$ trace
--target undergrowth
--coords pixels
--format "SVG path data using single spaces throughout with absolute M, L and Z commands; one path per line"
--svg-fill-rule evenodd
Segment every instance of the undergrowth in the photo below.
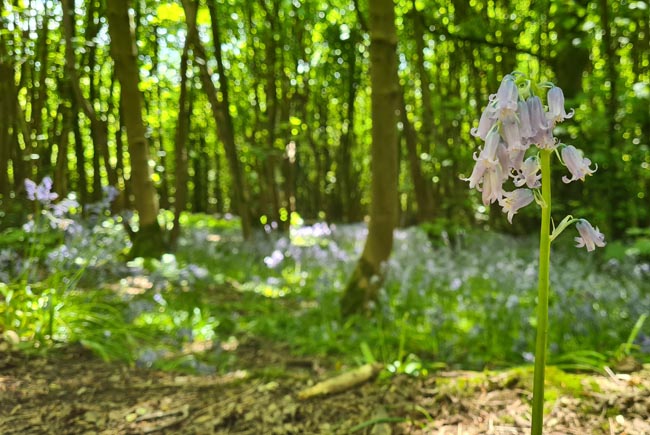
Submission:
M 364 225 L 329 225 L 293 226 L 289 235 L 260 234 L 250 242 L 242 242 L 235 219 L 218 219 L 203 215 L 183 215 L 183 232 L 177 252 L 155 260 L 136 259 L 127 263 L 128 240 L 118 217 L 102 214 L 91 220 L 71 216 L 76 231 L 62 231 L 54 239 L 48 231 L 47 245 L 32 238 L 26 229 L 3 232 L 0 245 L 1 294 L 0 328 L 6 340 L 25 351 L 40 352 L 71 343 L 80 343 L 105 359 L 130 361 L 140 366 L 205 373 L 237 368 L 236 346 L 248 340 L 265 340 L 287 344 L 295 355 L 324 356 L 343 363 L 384 362 L 391 373 L 421 374 L 441 367 L 500 368 L 530 362 L 534 327 L 534 289 L 536 281 L 535 241 L 479 231 L 455 231 L 454 237 L 431 237 L 431 233 L 416 227 L 396 231 L 394 252 L 387 266 L 388 275 L 372 317 L 340 319 L 338 297 L 362 248 L 366 233 Z M 619 245 L 615 255 L 586 256 L 570 251 L 568 236 L 554 251 L 550 313 L 553 320 L 549 338 L 552 361 L 567 369 L 596 370 L 628 355 L 647 360 L 650 349 L 649 326 L 642 321 L 650 309 L 649 266 L 633 253 L 621 255 Z M 29 243 L 39 246 L 25 250 Z

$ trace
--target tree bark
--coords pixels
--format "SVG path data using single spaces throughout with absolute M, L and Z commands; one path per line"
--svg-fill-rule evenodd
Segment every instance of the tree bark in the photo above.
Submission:
M 392 0 L 369 0 L 369 7 L 371 78 L 372 143 L 371 154 L 371 200 L 369 230 L 363 252 L 341 299 L 341 311 L 344 316 L 369 310 L 371 303 L 375 302 L 384 276 L 383 265 L 389 257 L 393 243 L 393 232 L 398 220 L 398 152 L 397 112 L 399 100 L 399 84 L 397 72 L 397 37 L 395 25 L 395 14 Z
M 10 193 L 9 165 L 11 158 L 11 151 L 12 135 L 11 126 L 14 125 L 15 102 L 13 94 L 13 89 L 15 81 L 15 77 L 13 65 L 9 61 L 5 41 L 0 33 L 0 93 L 3 97 L 0 100 L 0 195 L 4 204 Z M 0 27 L 2 24 L 2 20 L 0 20 Z M 14 180 L 16 175 L 14 171 Z
M 229 110 L 230 103 L 225 98 L 225 94 L 222 93 L 222 102 L 217 98 L 217 89 L 212 80 L 212 75 L 207 65 L 207 55 L 200 40 L 197 30 L 188 26 L 190 39 L 199 68 L 202 85 L 211 107 L 212 113 L 217 129 L 217 135 L 223 144 L 229 168 L 233 187 L 234 201 L 240 216 L 243 239 L 250 238 L 252 229 L 250 207 L 242 169 L 236 145 L 232 120 Z M 191 11 L 196 8 L 196 3 L 190 0 L 182 0 L 186 16 L 191 16 Z M 220 75 L 221 81 L 225 77 L 225 73 Z M 215 41 L 215 49 L 218 44 L 220 48 L 219 41 Z M 224 89 L 224 83 L 220 81 L 220 86 Z
M 170 244 L 175 247 L 180 233 L 180 217 L 186 206 L 188 189 L 187 190 L 188 172 L 187 141 L 190 127 L 190 112 L 188 108 L 187 93 L 187 71 L 189 56 L 190 39 L 186 37 L 181 57 L 180 80 L 179 112 L 175 137 L 175 184 L 174 215 L 173 226 L 170 235 Z M 196 21 L 196 8 L 194 8 L 186 18 L 190 34 L 195 29 Z
M 142 115 L 142 96 L 138 87 L 139 83 L 139 71 L 137 61 L 137 51 L 133 31 L 133 27 L 129 17 L 129 0 L 112 0 L 107 3 L 107 14 L 109 25 L 109 32 L 111 39 L 111 55 L 115 63 L 115 72 L 121 86 L 121 101 L 129 104 L 122 104 L 127 135 L 131 167 L 131 179 L 136 208 L 139 218 L 139 231 L 133 235 L 132 256 L 155 256 L 161 253 L 164 248 L 164 244 L 160 226 L 157 220 L 158 210 L 158 202 L 154 185 L 151 176 L 151 168 L 149 164 L 149 152 L 144 121 Z
M 90 99 L 85 98 L 82 92 L 76 66 L 76 61 L 72 41 L 75 33 L 73 0 L 63 0 L 62 3 L 65 46 L 65 66 L 72 88 L 74 100 L 73 108 L 80 108 L 91 123 L 91 135 L 94 145 L 92 162 L 94 175 L 93 182 L 93 199 L 98 200 L 102 197 L 100 173 L 100 155 L 103 160 L 107 175 L 109 185 L 119 189 L 117 172 L 110 163 L 110 155 L 108 145 L 108 122 L 93 108 L 93 102 L 96 94 L 94 80 L 95 50 L 92 46 L 89 55 L 90 85 Z M 86 39 L 92 39 L 97 32 L 92 24 L 92 17 L 89 17 L 89 22 L 86 34 Z M 86 176 L 84 172 L 84 192 L 87 188 Z M 91 2 L 91 6 L 95 3 Z
M 409 165 L 417 207 L 416 215 L 418 222 L 423 222 L 432 217 L 433 213 L 432 208 L 432 200 L 428 182 L 422 174 L 421 161 L 417 148 L 417 135 L 413 126 L 407 115 L 404 93 L 404 89 L 400 89 L 400 115 L 403 127 Z
M 607 215 L 608 219 L 607 225 L 613 237 L 619 237 L 624 233 L 625 227 L 617 225 L 617 219 L 623 216 L 617 216 L 616 211 L 620 209 L 621 189 L 626 189 L 621 184 L 617 162 L 621 161 L 616 152 L 617 128 L 618 95 L 617 88 L 618 76 L 617 65 L 619 61 L 616 54 L 616 43 L 611 31 L 612 23 L 610 17 L 610 6 L 608 0 L 600 0 L 599 3 L 602 32 L 603 56 L 605 60 L 607 79 L 610 85 L 605 102 L 605 112 L 607 120 L 607 151 L 609 155 L 605 166 L 607 170 L 607 165 L 611 165 L 611 179 L 608 185 L 607 194 L 609 207 Z

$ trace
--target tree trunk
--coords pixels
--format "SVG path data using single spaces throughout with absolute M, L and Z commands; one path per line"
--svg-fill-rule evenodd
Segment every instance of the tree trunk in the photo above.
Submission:
M 616 131 L 617 127 L 618 95 L 617 89 L 618 73 L 616 66 L 619 61 L 616 54 L 616 43 L 611 31 L 612 25 L 610 18 L 610 6 L 608 0 L 599 0 L 602 33 L 603 55 L 606 66 L 606 78 L 610 84 L 605 103 L 605 111 L 607 122 L 607 133 L 606 137 L 608 157 L 605 164 L 604 169 L 610 166 L 611 179 L 607 186 L 608 208 L 608 219 L 607 226 L 612 237 L 619 237 L 624 233 L 625 227 L 617 225 L 617 220 L 624 217 L 615 213 L 623 208 L 619 206 L 621 197 L 620 192 L 625 190 L 626 186 L 621 186 L 619 164 L 620 158 L 617 153 L 616 146 L 617 135 Z
M 149 165 L 149 152 L 145 128 L 142 115 L 142 97 L 139 90 L 139 73 L 137 61 L 137 52 L 128 10 L 129 6 L 128 0 L 112 0 L 107 3 L 107 14 L 109 25 L 109 32 L 111 39 L 111 55 L 115 63 L 115 72 L 121 86 L 121 101 L 129 103 L 121 105 L 124 111 L 124 121 L 127 132 L 128 146 L 131 164 L 131 179 L 136 208 L 139 218 L 139 231 L 133 235 L 133 245 L 131 255 L 136 256 L 156 256 L 164 250 L 164 243 L 160 226 L 157 220 L 158 210 L 158 203 L 155 189 L 151 176 L 151 169 Z
M 397 112 L 399 100 L 399 84 L 397 72 L 397 57 L 396 52 L 397 40 L 393 0 L 369 0 L 371 44 L 370 49 L 371 70 L 372 107 L 371 192 L 370 221 L 368 234 L 362 255 L 341 299 L 341 311 L 344 316 L 369 310 L 371 303 L 377 300 L 378 290 L 382 284 L 384 273 L 382 265 L 389 258 L 393 242 L 393 231 L 397 223 L 398 215 L 398 153 Z
M 69 171 L 68 166 L 68 156 L 69 138 L 72 125 L 72 117 L 69 108 L 64 108 L 62 115 L 62 129 L 58 146 L 54 176 L 54 190 L 61 196 L 67 195 L 68 189 L 68 175 Z
M 14 118 L 15 106 L 13 98 L 13 85 L 15 81 L 14 70 L 13 66 L 9 61 L 3 36 L 0 33 L 0 95 L 3 95 L 0 99 L 0 194 L 3 204 L 8 200 L 10 191 L 9 164 L 11 157 L 11 139 L 12 135 L 11 126 L 14 125 Z M 2 20 L 0 20 L 0 27 L 2 24 Z M 16 176 L 14 171 L 14 181 Z
M 157 126 L 156 133 L 158 144 L 158 150 L 159 166 L 158 174 L 160 178 L 160 190 L 159 188 L 160 206 L 163 209 L 170 209 L 169 190 L 169 177 L 167 163 L 167 157 L 164 142 L 163 117 L 162 119 L 163 110 L 162 106 L 163 102 L 161 79 L 160 64 L 159 60 L 160 54 L 160 44 L 159 39 L 158 26 L 154 26 L 153 31 L 153 40 L 154 44 L 152 62 L 152 73 L 157 77 L 155 89 L 156 97 L 156 108 Z
M 73 0 L 63 0 L 62 3 L 65 46 L 65 66 L 72 88 L 74 100 L 73 105 L 75 109 L 80 108 L 91 123 L 91 136 L 94 144 L 92 161 L 93 169 L 93 200 L 99 200 L 103 195 L 102 191 L 100 156 L 103 160 L 108 179 L 109 185 L 119 189 L 119 184 L 116 170 L 111 166 L 108 144 L 108 124 L 94 108 L 93 103 L 97 94 L 95 85 L 94 72 L 96 61 L 96 49 L 92 45 L 89 50 L 90 92 L 89 99 L 85 98 L 82 92 L 76 66 L 76 60 L 72 43 L 75 33 Z M 86 33 L 86 40 L 92 39 L 97 33 L 92 17 L 89 17 Z M 85 173 L 83 185 L 86 186 Z M 94 4 L 94 0 L 91 3 L 91 8 Z M 94 14 L 93 9 L 89 13 Z
M 217 129 L 218 137 L 224 145 L 224 149 L 229 166 L 233 189 L 235 206 L 240 214 L 243 239 L 248 239 L 251 234 L 251 218 L 250 207 L 242 169 L 235 141 L 232 119 L 229 110 L 229 101 L 225 99 L 226 94 L 222 94 L 223 98 L 221 103 L 217 96 L 217 90 L 212 80 L 212 75 L 207 65 L 207 56 L 200 39 L 195 27 L 188 35 L 191 41 L 200 71 L 200 76 L 204 91 L 211 107 L 212 113 Z M 186 16 L 191 16 L 190 10 L 197 8 L 195 2 L 188 0 L 182 1 Z M 215 49 L 220 46 L 219 41 L 215 41 Z M 225 77 L 225 73 L 219 75 L 222 81 Z M 220 81 L 220 86 L 224 89 L 224 83 Z
M 175 185 L 174 216 L 173 225 L 170 236 L 170 244 L 175 247 L 180 233 L 180 218 L 181 214 L 185 209 L 187 201 L 188 164 L 187 149 L 187 142 L 190 126 L 190 120 L 191 114 L 188 108 L 187 93 L 187 78 L 188 56 L 190 42 L 189 38 L 186 38 L 181 56 L 180 79 L 179 111 L 175 139 Z M 196 21 L 196 8 L 193 8 L 191 16 L 187 15 L 187 22 L 190 32 L 194 30 Z
M 417 135 L 414 128 L 407 115 L 404 93 L 404 89 L 400 89 L 400 114 L 404 132 L 404 137 L 406 142 L 407 154 L 417 207 L 416 215 L 418 222 L 423 222 L 432 217 L 433 213 L 432 208 L 432 201 L 428 181 L 423 177 L 421 166 L 421 161 L 417 149 Z
M 223 215 L 225 211 L 224 197 L 225 197 L 222 186 L 222 170 L 221 157 L 219 153 L 215 150 L 214 158 L 215 162 L 215 179 L 213 184 L 214 188 L 214 197 L 216 201 L 216 212 L 221 215 Z

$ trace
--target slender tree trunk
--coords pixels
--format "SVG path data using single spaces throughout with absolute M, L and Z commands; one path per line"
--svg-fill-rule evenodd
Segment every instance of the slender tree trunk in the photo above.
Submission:
M 124 149 L 123 136 L 124 123 L 123 122 L 124 115 L 122 107 L 122 99 L 120 98 L 118 113 L 118 120 L 115 135 L 116 168 L 119 179 L 123 181 L 124 185 L 124 191 L 122 197 L 121 206 L 124 208 L 130 208 L 131 202 L 131 184 L 130 180 L 125 179 Z
M 47 7 L 47 3 L 44 3 L 43 20 L 38 38 L 38 53 L 39 57 L 38 88 L 32 86 L 33 96 L 31 111 L 31 130 L 40 136 L 43 128 L 43 110 L 46 106 L 48 94 L 46 80 L 48 75 L 49 59 L 49 46 L 47 42 L 49 34 L 49 23 L 51 14 Z M 33 71 L 34 79 L 36 76 L 36 70 Z
M 4 37 L 0 33 L 0 94 L 3 98 L 0 98 L 0 192 L 3 202 L 8 198 L 10 192 L 9 165 L 11 158 L 12 129 L 11 127 L 14 123 L 15 104 L 13 94 L 13 86 L 15 82 L 14 68 L 10 62 L 7 53 Z M 14 180 L 17 175 L 14 168 Z M 0 18 L 0 27 L 3 21 Z
M 354 144 L 355 107 L 357 87 L 356 79 L 357 51 L 356 34 L 353 34 L 347 42 L 349 45 L 347 54 L 348 60 L 347 101 L 346 119 L 343 124 L 340 144 L 337 159 L 337 183 L 340 187 L 337 189 L 338 197 L 333 200 L 340 203 L 340 216 L 335 216 L 340 218 L 345 222 L 351 222 L 357 217 L 355 211 L 359 210 L 355 204 L 358 200 L 353 174 L 352 151 Z
M 159 56 L 160 58 L 160 44 L 159 39 L 158 26 L 154 26 L 153 31 L 153 43 L 154 41 L 152 64 L 152 71 L 156 77 L 156 114 L 158 125 L 156 131 L 156 135 L 158 142 L 159 169 L 158 174 L 161 180 L 160 185 L 160 207 L 166 209 L 170 209 L 169 190 L 169 176 L 168 172 L 166 151 L 164 145 L 164 136 L 162 115 L 163 113 L 163 103 L 161 79 Z
M 129 104 L 122 104 L 124 112 L 124 122 L 127 130 L 128 146 L 131 164 L 131 176 L 135 205 L 139 218 L 139 231 L 133 235 L 132 255 L 139 256 L 157 255 L 165 248 L 160 226 L 157 220 L 158 210 L 158 202 L 149 164 L 149 152 L 144 121 L 142 115 L 142 96 L 139 90 L 139 71 L 137 61 L 137 51 L 129 15 L 129 0 L 110 0 L 107 4 L 107 14 L 109 25 L 109 32 L 111 39 L 111 54 L 115 63 L 116 74 L 121 86 L 121 101 Z
M 173 225 L 170 236 L 170 244 L 175 247 L 180 233 L 180 220 L 181 214 L 185 209 L 187 201 L 188 164 L 187 147 L 187 142 L 190 126 L 190 118 L 191 114 L 188 108 L 187 93 L 187 79 L 188 55 L 190 44 L 190 39 L 186 37 L 181 57 L 180 81 L 179 110 L 175 139 L 175 185 L 174 216 Z M 192 31 L 194 30 L 196 21 L 196 7 L 191 11 L 193 15 L 187 17 L 188 28 Z
M 413 0 L 413 22 L 416 46 L 416 58 L 418 75 L 420 80 L 420 84 L 422 107 L 422 125 L 421 132 L 423 140 L 421 150 L 423 153 L 430 154 L 433 137 L 434 118 L 433 113 L 432 98 L 430 86 L 431 81 L 429 74 L 425 66 L 425 52 L 424 25 L 421 11 L 416 10 L 416 0 Z
M 417 207 L 417 220 L 422 223 L 433 216 L 431 195 L 428 188 L 428 184 L 422 173 L 419 154 L 417 151 L 417 136 L 414 128 L 407 115 L 404 94 L 404 90 L 400 89 L 400 116 L 403 127 L 411 176 Z
M 54 187 L 56 192 L 61 196 L 67 195 L 68 189 L 68 154 L 69 140 L 72 124 L 72 117 L 69 108 L 63 109 L 62 120 L 62 128 L 58 147 L 54 177 Z
M 252 232 L 250 206 L 244 176 L 235 141 L 232 119 L 229 110 L 229 101 L 224 98 L 220 102 L 217 96 L 217 90 L 212 80 L 212 75 L 207 65 L 207 55 L 195 28 L 188 35 L 192 43 L 195 57 L 198 61 L 202 85 L 211 107 L 213 117 L 216 125 L 219 138 L 223 144 L 230 171 L 235 204 L 240 216 L 243 238 L 248 239 Z M 188 0 L 182 0 L 186 16 L 191 16 L 191 11 L 196 8 L 195 2 Z M 219 76 L 221 80 L 226 77 L 225 72 Z M 215 40 L 215 49 L 218 44 L 220 51 L 220 44 Z M 219 86 L 225 87 L 222 81 Z
M 370 220 L 368 234 L 362 255 L 341 299 L 341 309 L 344 316 L 369 310 L 371 303 L 377 300 L 378 291 L 384 276 L 383 265 L 389 258 L 393 242 L 393 231 L 398 221 L 398 152 L 397 113 L 399 101 L 399 85 L 397 69 L 395 14 L 392 0 L 369 0 L 371 46 L 370 46 L 372 102 L 372 128 L 371 169 L 372 175 Z
M 215 149 L 214 161 L 215 159 L 215 169 L 214 192 L 214 197 L 216 201 L 216 210 L 221 216 L 225 212 L 224 195 L 222 185 L 222 169 L 221 156 Z
M 609 171 L 612 175 L 611 182 L 607 184 L 608 209 L 608 227 L 613 237 L 619 237 L 625 228 L 618 226 L 615 212 L 620 208 L 621 188 L 625 190 L 626 186 L 620 186 L 621 182 L 617 163 L 620 159 L 615 151 L 617 122 L 616 117 L 618 109 L 617 92 L 618 72 L 616 66 L 618 62 L 615 43 L 611 30 L 612 23 L 610 19 L 610 2 L 606 0 L 599 0 L 602 32 L 603 56 L 605 60 L 607 79 L 610 85 L 605 102 L 605 111 L 607 122 L 607 148 L 609 156 L 606 162 L 613 168 Z
M 72 99 L 71 106 L 71 119 L 74 138 L 75 167 L 77 175 L 77 179 L 76 190 L 79 195 L 80 203 L 83 205 L 90 203 L 90 197 L 88 189 L 88 180 L 86 172 L 86 163 L 85 150 L 80 123 L 78 105 L 75 99 Z
M 96 89 L 94 77 L 94 72 L 96 61 L 96 51 L 93 45 L 89 50 L 90 94 L 88 99 L 83 95 L 77 70 L 73 44 L 73 40 L 75 32 L 74 23 L 75 19 L 73 4 L 73 0 L 62 0 L 65 48 L 66 72 L 69 78 L 73 93 L 74 101 L 72 105 L 76 108 L 81 108 L 85 116 L 91 121 L 91 136 L 94 143 L 92 164 L 93 168 L 93 200 L 99 200 L 102 196 L 102 186 L 100 174 L 101 168 L 100 156 L 103 160 L 108 179 L 109 185 L 119 189 L 119 183 L 116 170 L 111 166 L 108 142 L 108 123 L 94 108 L 93 103 L 96 98 Z M 89 16 L 86 39 L 93 38 L 97 32 L 93 23 L 93 18 Z M 94 14 L 92 7 L 89 14 Z M 91 7 L 95 1 L 91 0 Z M 84 172 L 84 179 L 87 177 Z

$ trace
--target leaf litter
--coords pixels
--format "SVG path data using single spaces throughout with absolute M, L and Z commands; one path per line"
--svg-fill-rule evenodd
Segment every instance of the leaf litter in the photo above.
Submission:
M 529 367 L 491 372 L 450 371 L 432 373 L 425 377 L 383 376 L 340 393 L 299 400 L 298 393 L 308 387 L 354 367 L 340 367 L 326 359 L 295 357 L 283 345 L 252 339 L 237 348 L 238 369 L 224 374 L 191 375 L 151 370 L 101 361 L 82 348 L 73 347 L 58 355 L 30 356 L 6 350 L 0 358 L 0 433 L 7 435 L 68 435 L 168 434 L 191 435 L 218 434 L 312 434 L 515 435 L 529 433 L 531 389 Z M 551 366 L 548 379 L 546 434 L 641 435 L 650 433 L 650 364 L 631 374 L 566 374 Z

